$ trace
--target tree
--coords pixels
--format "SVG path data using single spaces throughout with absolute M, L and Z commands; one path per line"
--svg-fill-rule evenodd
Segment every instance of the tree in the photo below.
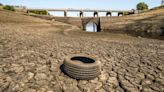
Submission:
M 0 2 L 0 6 L 3 6 L 2 2 L 1 4 Z
M 3 6 L 3 9 L 14 11 L 15 11 L 14 6 L 6 5 L 7 6 Z
M 146 4 L 147 3 L 141 2 L 137 4 L 137 10 L 147 10 L 148 9 L 148 5 Z

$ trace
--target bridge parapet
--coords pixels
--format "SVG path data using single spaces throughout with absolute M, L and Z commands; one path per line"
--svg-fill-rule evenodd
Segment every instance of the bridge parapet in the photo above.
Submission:
M 84 17 L 84 12 L 93 12 L 93 17 L 97 17 L 96 16 L 98 17 L 100 12 L 106 12 L 106 15 L 104 16 L 108 16 L 108 15 L 112 16 L 113 14 L 111 13 L 116 12 L 118 13 L 118 17 L 120 15 L 124 16 L 126 14 L 124 13 L 129 14 L 134 14 L 135 12 L 135 10 L 119 10 L 105 9 L 74 9 L 70 8 L 66 9 L 46 9 L 32 8 L 27 8 L 27 12 L 30 11 L 45 11 L 45 10 L 49 12 L 52 11 L 56 12 L 54 11 L 60 11 L 64 13 L 64 17 L 67 17 L 68 12 L 79 12 L 78 16 L 80 17 Z

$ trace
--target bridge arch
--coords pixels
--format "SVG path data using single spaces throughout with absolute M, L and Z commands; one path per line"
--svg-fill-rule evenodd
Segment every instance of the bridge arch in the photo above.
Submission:
M 86 28 L 86 32 L 98 32 L 97 26 L 98 27 L 96 23 L 92 22 L 88 22 L 85 27 L 86 27 L 85 30 Z
M 107 17 L 109 15 L 110 17 L 112 13 L 111 12 L 107 12 L 106 15 Z
M 83 17 L 84 16 L 83 11 L 80 11 L 80 17 Z
M 125 14 L 122 12 L 118 12 L 118 16 L 123 16 Z
M 94 18 L 82 18 L 82 22 L 83 28 L 84 31 L 95 32 L 100 32 L 101 31 L 100 18 L 94 17 L 96 18 L 92 17 Z M 92 29 L 92 30 L 91 31 L 91 29 Z
M 98 18 L 98 12 L 96 11 L 95 10 L 93 15 L 94 17 L 97 16 Z

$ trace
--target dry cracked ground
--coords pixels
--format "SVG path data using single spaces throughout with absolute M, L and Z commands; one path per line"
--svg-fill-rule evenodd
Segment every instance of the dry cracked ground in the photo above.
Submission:
M 164 92 L 164 41 L 160 40 L 141 38 L 137 38 L 133 37 L 123 34 L 99 33 L 89 33 L 81 32 L 80 29 L 70 25 L 54 21 L 43 20 L 36 18 L 7 11 L 0 10 L 0 92 Z M 65 56 L 72 54 L 78 54 L 81 53 L 94 55 L 98 58 L 101 63 L 101 75 L 94 79 L 90 80 L 80 80 L 72 79 L 60 71 L 60 66 L 63 62 Z

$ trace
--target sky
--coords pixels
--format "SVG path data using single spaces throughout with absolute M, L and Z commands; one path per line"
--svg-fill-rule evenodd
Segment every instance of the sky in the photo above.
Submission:
M 144 3 L 148 4 L 149 8 L 156 7 L 154 6 L 159 6 L 161 2 L 161 0 L 0 0 L 0 4 L 1 3 L 5 5 L 7 4 L 10 5 L 19 5 L 26 6 L 28 8 L 61 8 L 59 9 L 64 8 L 65 10 L 65 8 L 82 9 L 108 9 L 121 10 L 119 9 L 123 10 L 127 10 L 136 9 L 136 7 L 137 3 L 142 2 L 146 2 Z M 71 13 L 69 14 L 68 12 L 68 16 L 72 14 L 74 14 L 74 16 L 78 16 L 78 13 Z M 61 12 L 56 13 L 62 15 L 64 14 Z M 55 14 L 53 11 L 51 14 Z M 92 13 L 91 14 L 87 13 L 87 14 L 91 15 Z M 101 14 L 99 15 L 103 15 L 105 14 Z M 85 13 L 84 15 L 86 15 Z

